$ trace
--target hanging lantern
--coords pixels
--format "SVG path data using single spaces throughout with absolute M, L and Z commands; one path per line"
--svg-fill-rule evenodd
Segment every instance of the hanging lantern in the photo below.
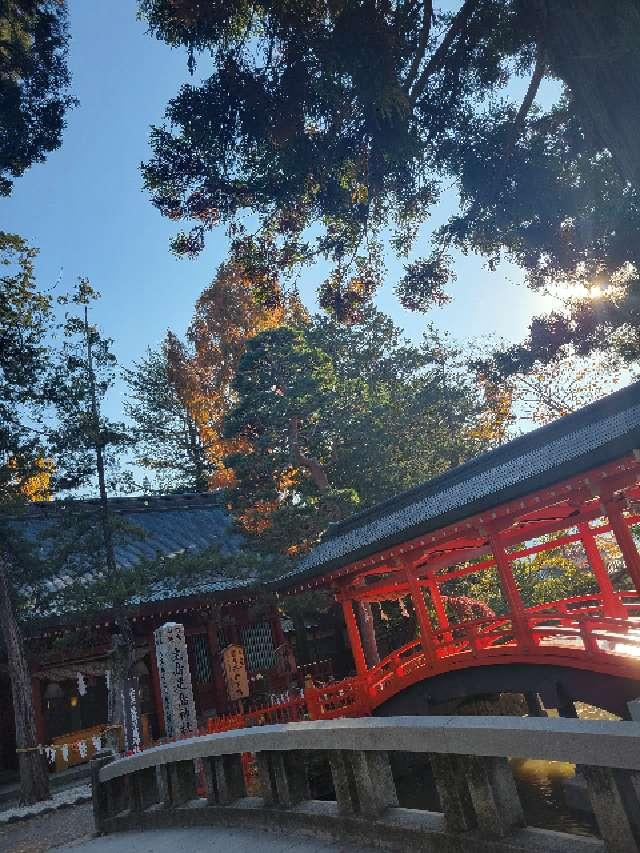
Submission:
M 49 700 L 60 699 L 64 697 L 64 693 L 61 686 L 58 682 L 50 682 L 47 686 L 45 690 L 43 695 L 45 700 Z

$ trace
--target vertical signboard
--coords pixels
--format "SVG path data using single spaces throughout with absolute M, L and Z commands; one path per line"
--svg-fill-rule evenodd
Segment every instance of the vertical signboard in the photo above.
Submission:
M 244 650 L 241 645 L 232 644 L 225 648 L 223 654 L 223 662 L 228 694 L 230 700 L 234 701 L 249 696 L 249 687 L 248 678 L 245 660 Z
M 176 623 L 165 623 L 154 632 L 154 636 L 161 694 L 162 698 L 166 733 L 168 738 L 194 735 L 197 729 L 196 714 L 185 636 L 184 626 Z
M 140 699 L 139 682 L 137 677 L 130 677 L 126 679 L 122 696 L 123 706 L 124 736 L 124 746 L 125 752 L 136 752 L 140 751 L 142 739 L 141 732 Z

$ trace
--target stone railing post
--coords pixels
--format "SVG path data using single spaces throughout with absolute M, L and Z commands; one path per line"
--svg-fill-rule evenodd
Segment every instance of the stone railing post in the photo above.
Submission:
M 195 769 L 193 760 L 185 760 L 156 766 L 156 781 L 160 804 L 165 808 L 176 808 L 196 798 L 196 780 Z
M 466 778 L 478 828 L 482 834 L 492 837 L 504 837 L 515 828 L 525 824 L 523 811 L 510 766 L 506 758 L 466 756 L 464 761 Z
M 154 768 L 146 768 L 132 773 L 127 779 L 128 783 L 129 807 L 131 813 L 140 814 L 153 804 L 157 803 L 159 798 L 156 773 Z
M 462 756 L 435 753 L 431 753 L 429 757 L 436 786 L 447 830 L 451 832 L 464 832 L 474 828 L 476 824 L 474 809 L 466 779 Z
M 287 808 L 310 799 L 310 795 L 306 757 L 302 752 L 278 752 L 257 752 L 256 757 L 260 787 L 265 805 L 278 805 Z
M 387 808 L 398 807 L 397 793 L 387 752 L 376 751 L 335 751 L 329 753 L 329 758 L 339 814 L 351 815 L 358 814 L 369 817 L 380 816 Z
M 226 805 L 246 796 L 246 789 L 241 759 L 241 755 L 230 754 L 219 756 L 203 758 L 203 765 L 208 804 Z
M 102 783 L 100 780 L 100 769 L 115 759 L 111 751 L 104 750 L 97 753 L 91 762 L 92 803 L 93 807 L 93 813 L 96 833 L 100 835 L 104 834 L 104 826 L 107 819 L 112 816 L 112 799 L 110 795 L 110 782 Z
M 477 827 L 483 835 L 490 837 L 504 837 L 515 827 L 525 825 L 524 816 L 508 759 L 476 756 L 462 756 L 442 754 L 430 754 L 430 760 L 447 828 L 450 832 L 465 832 Z
M 631 777 L 638 775 L 625 771 L 617 771 L 604 767 L 581 765 L 581 771 L 586 781 L 590 801 L 607 853 L 639 853 L 640 849 L 632 815 L 635 811 L 636 820 L 639 812 L 637 790 Z

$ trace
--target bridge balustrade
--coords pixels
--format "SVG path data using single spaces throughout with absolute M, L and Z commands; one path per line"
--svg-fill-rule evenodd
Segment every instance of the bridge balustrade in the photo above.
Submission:
M 214 824 L 237 825 L 320 835 L 399 850 L 495 853 L 530 850 L 568 853 L 638 853 L 638 793 L 640 789 L 640 724 L 635 722 L 592 722 L 562 719 L 484 717 L 397 717 L 292 723 L 203 736 L 160 746 L 118 761 L 102 753 L 92 764 L 94 814 L 98 832 Z M 508 760 L 512 757 L 565 761 L 580 765 L 602 840 L 527 827 Z M 394 752 L 428 755 L 442 812 L 400 809 L 389 756 Z M 327 802 L 310 799 L 309 757 L 320 753 L 331 767 L 335 800 Z M 253 753 L 258 770 L 258 792 L 248 797 L 241 756 Z M 204 781 L 204 796 L 198 796 L 198 778 Z
M 530 607 L 523 611 L 523 622 L 527 629 L 526 639 L 516 633 L 511 616 L 495 616 L 449 624 L 441 630 L 435 630 L 424 640 L 420 637 L 395 650 L 362 674 L 342 681 L 305 689 L 305 694 L 311 719 L 326 719 L 370 713 L 385 701 L 418 681 L 459 668 L 513 661 L 571 666 L 637 678 L 640 665 L 640 608 L 637 591 L 619 593 L 625 615 L 618 617 L 604 615 L 604 603 L 600 594 L 583 595 Z

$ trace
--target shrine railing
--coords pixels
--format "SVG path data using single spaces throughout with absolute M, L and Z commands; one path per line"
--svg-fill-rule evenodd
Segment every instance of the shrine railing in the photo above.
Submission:
M 598 594 L 580 596 L 534 606 L 524 611 L 526 633 L 519 632 L 510 615 L 490 617 L 451 624 L 425 638 L 415 639 L 394 651 L 362 675 L 305 688 L 304 695 L 246 712 L 209 719 L 201 732 L 209 734 L 254 726 L 312 720 L 367 716 L 379 705 L 400 691 L 423 679 L 468 666 L 491 665 L 507 659 L 585 667 L 589 661 L 596 669 L 614 672 L 629 666 L 630 658 L 640 660 L 640 596 L 635 590 L 619 593 L 619 602 L 627 616 L 605 616 L 602 598 Z
M 307 712 L 307 704 L 304 697 L 293 697 L 282 702 L 241 713 L 209 718 L 206 724 L 206 733 L 210 734 L 228 731 L 241 728 L 282 723 L 296 722 L 305 719 Z
M 476 717 L 394 717 L 309 722 L 261 727 L 189 739 L 163 745 L 121 760 L 102 753 L 92 764 L 93 804 L 98 833 L 175 826 L 238 824 L 286 832 L 318 834 L 374 846 L 460 853 L 473 849 L 481 853 L 533 850 L 560 853 L 638 853 L 638 816 L 640 783 L 640 724 L 633 722 L 602 722 L 545 718 Z M 511 771 L 509 758 L 557 760 L 578 765 L 603 840 L 525 827 L 525 817 Z M 419 787 L 432 790 L 440 812 L 400 808 L 390 756 L 394 753 L 422 755 Z M 329 764 L 335 799 L 323 802 L 311 799 L 310 768 L 321 760 Z M 241 761 L 247 753 L 256 757 L 258 796 L 248 796 Z M 205 779 L 199 796 L 198 778 Z
M 603 600 L 598 594 L 581 596 L 535 606 L 524 610 L 523 625 L 518 626 L 510 615 L 490 617 L 451 624 L 425 638 L 420 637 L 395 650 L 361 676 L 306 691 L 310 715 L 314 720 L 367 714 L 396 693 L 421 680 L 466 666 L 490 665 L 507 659 L 585 667 L 588 663 L 600 670 L 615 672 L 633 666 L 635 657 L 640 662 L 640 601 L 637 591 L 619 593 L 619 602 L 626 615 L 605 617 Z

